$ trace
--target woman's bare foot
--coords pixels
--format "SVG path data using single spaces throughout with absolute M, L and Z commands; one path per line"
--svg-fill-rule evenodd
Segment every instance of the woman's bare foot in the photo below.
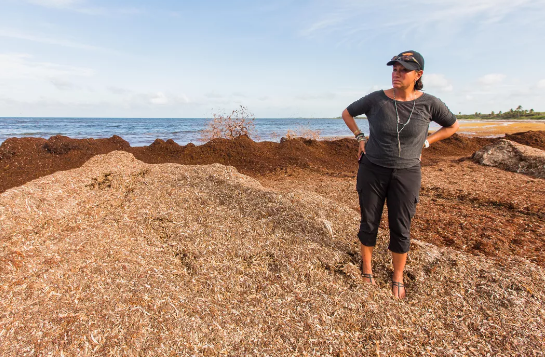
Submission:
M 406 290 L 403 281 L 403 273 L 406 262 L 407 257 L 407 253 L 398 253 L 392 252 L 392 261 L 394 270 L 392 277 L 392 293 L 395 298 L 399 298 L 401 299 L 405 298 L 405 294 Z
M 372 257 L 373 247 L 365 246 L 362 244 L 360 244 L 361 248 L 362 266 L 361 270 L 362 272 L 362 277 L 365 283 L 376 285 L 374 277 L 372 273 Z
M 362 276 L 365 282 L 369 284 L 376 285 L 375 279 L 372 273 L 366 274 L 368 273 L 363 273 Z
M 395 298 L 397 298 L 401 299 L 405 298 L 405 292 L 406 294 L 405 286 L 403 283 L 403 282 L 392 281 L 392 293 Z

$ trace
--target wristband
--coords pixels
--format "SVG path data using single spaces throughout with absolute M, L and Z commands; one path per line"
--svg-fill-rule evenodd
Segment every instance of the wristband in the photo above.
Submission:
M 424 148 L 429 148 L 430 145 L 427 139 L 426 139 L 424 143 Z
M 356 140 L 359 142 L 365 141 L 366 139 L 364 134 L 360 132 L 360 133 L 356 135 Z

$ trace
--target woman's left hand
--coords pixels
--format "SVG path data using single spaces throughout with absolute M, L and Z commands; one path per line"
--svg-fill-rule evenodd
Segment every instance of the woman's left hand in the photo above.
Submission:
M 358 160 L 361 159 L 362 155 L 366 154 L 365 153 L 365 145 L 367 141 L 366 139 L 365 141 L 363 141 L 359 142 L 358 155 Z

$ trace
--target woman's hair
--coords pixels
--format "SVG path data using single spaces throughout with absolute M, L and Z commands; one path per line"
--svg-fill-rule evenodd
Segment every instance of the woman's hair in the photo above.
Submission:
M 414 90 L 422 90 L 424 86 L 422 80 L 422 75 L 415 83 Z

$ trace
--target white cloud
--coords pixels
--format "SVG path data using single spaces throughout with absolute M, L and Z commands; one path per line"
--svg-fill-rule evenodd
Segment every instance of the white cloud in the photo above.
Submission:
M 432 89 L 445 92 L 449 92 L 453 90 L 453 85 L 441 74 L 425 74 L 422 80 L 423 80 L 424 86 L 426 88 L 428 87 Z
M 117 12 L 117 13 L 127 15 L 139 15 L 145 13 L 145 12 L 143 9 L 134 7 L 128 7 L 126 8 L 119 8 L 114 11 Z
M 211 90 L 213 91 L 206 92 L 202 95 L 209 100 L 214 100 L 212 101 L 226 103 L 232 101 L 238 102 L 240 100 L 248 98 L 248 95 L 240 91 L 236 91 L 231 93 L 232 94 L 224 94 L 215 90 Z
M 73 82 L 60 78 L 50 78 L 49 80 L 51 84 L 60 90 L 77 90 L 82 88 L 81 86 Z
M 318 21 L 312 24 L 307 28 L 301 31 L 301 35 L 306 36 L 311 36 L 316 33 L 322 31 L 337 27 L 339 23 L 342 23 L 343 18 L 339 15 L 333 17 L 321 20 Z
M 168 105 L 185 104 L 190 103 L 190 99 L 184 94 L 178 94 L 180 95 L 172 94 L 166 94 L 162 92 L 158 92 L 148 97 L 149 103 L 156 105 L 165 105 L 170 104 Z
M 125 88 L 114 86 L 108 86 L 107 89 L 113 93 L 116 94 L 121 95 L 130 94 L 133 92 L 130 90 Z
M 164 104 L 168 103 L 168 99 L 163 92 L 158 92 L 149 99 L 150 103 L 155 104 Z
M 177 102 L 182 103 L 189 103 L 192 101 L 184 94 L 180 94 L 182 95 L 179 95 L 176 99 Z
M 206 98 L 215 99 L 219 99 L 224 98 L 224 95 L 216 91 L 212 91 L 212 92 L 205 93 L 204 95 Z
M 80 4 L 83 2 L 80 0 L 26 0 L 30 3 L 46 7 L 48 7 L 65 8 Z
M 16 79 L 21 78 L 34 79 L 50 81 L 53 79 L 65 78 L 70 77 L 90 77 L 94 75 L 94 71 L 88 68 L 76 67 L 32 60 L 32 56 L 25 54 L 0 54 L 0 78 Z
M 55 45 L 72 48 L 97 51 L 95 50 L 110 51 L 104 48 L 99 47 L 71 41 L 62 39 L 54 38 L 43 36 L 24 33 L 13 30 L 0 29 L 0 37 L 10 38 L 17 39 L 25 40 L 39 43 Z
M 45 7 L 67 10 L 73 11 L 89 15 L 105 15 L 113 13 L 117 14 L 126 15 L 136 15 L 144 13 L 142 9 L 134 7 L 118 8 L 92 7 L 85 6 L 87 1 L 85 0 L 26 0 L 26 2 L 40 6 Z
M 23 114 L 27 116 L 79 116 L 83 115 L 94 116 L 125 116 L 140 117 L 144 116 L 155 117 L 161 117 L 180 116 L 195 108 L 199 108 L 199 104 L 192 101 L 184 94 L 169 94 L 164 92 L 150 93 L 134 93 L 128 96 L 122 97 L 112 95 L 109 91 L 89 91 L 88 95 L 82 96 L 77 94 L 73 95 L 74 91 L 68 91 L 61 96 L 56 95 L 52 90 L 44 91 L 45 87 L 39 87 L 37 91 L 33 91 L 34 86 L 28 89 L 23 86 L 21 90 L 0 92 L 0 108 L 6 116 Z M 83 85 L 78 89 L 89 89 Z M 195 114 L 184 114 L 188 116 L 195 116 Z M 0 87 L 0 91 L 6 87 Z
M 539 89 L 540 88 L 545 88 L 545 79 L 543 79 L 539 81 L 537 85 Z
M 333 99 L 336 97 L 336 93 L 327 92 L 326 93 L 312 94 L 301 94 L 296 96 L 295 98 L 299 100 L 308 101 L 325 101 Z
M 309 20 L 299 32 L 302 37 L 315 37 L 335 33 L 340 42 L 359 43 L 364 42 L 385 32 L 403 36 L 421 30 L 430 30 L 437 32 L 439 28 L 447 26 L 451 34 L 458 29 L 463 29 L 466 24 L 477 19 L 481 25 L 487 25 L 499 23 L 517 11 L 526 10 L 534 14 L 545 14 L 545 8 L 543 0 L 444 0 L 439 2 L 435 0 L 414 0 L 405 5 L 395 0 L 384 0 L 380 2 L 353 0 L 341 0 L 333 2 L 324 0 L 311 3 L 312 7 L 308 12 L 322 14 L 318 17 L 309 15 Z
M 480 84 L 488 86 L 489 85 L 493 85 L 501 83 L 505 78 L 506 77 L 504 74 L 496 73 L 491 73 L 493 74 L 488 74 L 484 76 L 479 78 L 478 81 Z

